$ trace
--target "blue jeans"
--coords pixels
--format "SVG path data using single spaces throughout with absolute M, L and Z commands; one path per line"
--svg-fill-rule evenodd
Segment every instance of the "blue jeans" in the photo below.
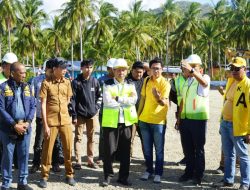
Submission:
M 18 175 L 18 179 L 17 183 L 21 185 L 23 185 L 27 184 L 28 170 L 29 149 L 31 136 L 31 127 L 29 127 L 28 131 L 27 129 L 27 134 L 24 135 L 24 139 L 16 141 L 9 138 L 9 135 L 0 130 L 0 136 L 3 146 L 3 152 L 1 165 L 2 181 L 2 187 L 9 188 L 11 184 L 12 180 L 12 165 L 13 157 L 15 146 L 17 146 L 17 155 L 19 172 Z
M 244 143 L 244 136 L 233 136 L 233 126 L 232 122 L 231 122 L 223 120 L 222 121 L 220 125 L 220 131 L 221 135 L 222 147 L 224 154 L 225 163 L 224 174 L 224 182 L 230 183 L 234 183 L 235 169 L 236 156 L 235 152 L 236 152 L 240 160 L 241 185 L 245 185 L 249 186 L 249 180 L 250 180 L 249 176 L 250 168 L 250 164 L 248 154 L 247 144 Z
M 146 163 L 146 167 L 147 167 L 146 171 L 151 174 L 155 173 L 155 175 L 160 175 L 161 177 L 163 173 L 164 155 L 164 150 L 165 136 L 166 126 L 162 124 L 153 124 L 140 121 L 139 122 L 139 126 L 141 131 L 143 142 L 144 152 Z M 153 164 L 153 145 L 155 146 L 156 158 L 155 167 L 155 171 L 154 173 Z

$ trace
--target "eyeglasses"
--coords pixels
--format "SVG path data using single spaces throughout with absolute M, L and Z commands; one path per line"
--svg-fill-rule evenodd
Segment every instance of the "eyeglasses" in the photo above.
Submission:
M 244 66 L 240 67 L 231 66 L 230 69 L 230 71 L 235 71 L 236 72 L 240 71 L 243 67 Z
M 157 71 L 159 71 L 163 68 L 157 67 L 151 67 L 152 70 Z

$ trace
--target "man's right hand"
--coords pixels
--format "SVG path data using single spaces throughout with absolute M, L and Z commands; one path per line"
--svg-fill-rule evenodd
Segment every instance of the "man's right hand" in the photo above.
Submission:
M 19 134 L 17 135 L 23 135 L 25 133 L 26 129 L 25 125 L 21 123 L 20 124 L 16 124 L 14 127 L 15 131 Z
M 44 129 L 44 134 L 47 139 L 49 139 L 50 135 L 50 128 L 47 126 L 45 126 Z
M 77 121 L 77 119 L 73 119 L 72 122 L 73 125 L 76 125 Z

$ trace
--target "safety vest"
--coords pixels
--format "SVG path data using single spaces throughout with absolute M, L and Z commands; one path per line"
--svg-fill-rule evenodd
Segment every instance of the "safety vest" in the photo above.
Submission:
M 177 94 L 177 100 L 178 106 L 180 106 L 181 100 L 182 99 L 183 85 L 184 85 L 186 80 L 183 76 L 184 75 L 180 75 L 173 81 L 175 82 L 175 86 Z
M 118 122 L 119 122 L 120 106 L 118 107 L 108 107 L 104 105 L 103 109 L 102 126 L 103 127 L 117 128 Z M 135 105 L 130 105 L 132 106 L 122 106 L 123 114 L 124 114 L 125 126 L 130 126 L 133 124 L 138 122 L 138 118 L 136 110 Z M 125 97 L 129 97 L 129 95 L 133 92 L 132 89 L 132 85 L 130 84 L 125 83 L 120 93 L 119 92 L 118 85 L 108 85 L 108 88 L 105 88 L 108 90 L 112 97 L 118 96 Z
M 202 120 L 207 120 L 209 117 L 209 100 L 208 96 L 205 97 L 198 95 L 198 88 L 199 84 L 197 80 L 195 79 L 194 79 L 189 87 L 188 82 L 188 80 L 187 79 L 183 87 L 183 107 L 181 115 L 181 119 L 185 119 Z
M 1 74 L 0 72 L 0 84 L 8 80 L 7 79 L 3 74 L 3 71 Z

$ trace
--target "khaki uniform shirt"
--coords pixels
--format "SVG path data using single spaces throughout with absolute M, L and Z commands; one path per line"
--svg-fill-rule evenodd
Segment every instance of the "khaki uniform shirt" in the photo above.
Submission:
M 48 126 L 57 126 L 68 125 L 72 122 L 71 121 L 68 111 L 68 100 L 72 95 L 72 90 L 70 80 L 64 78 L 59 81 L 52 77 L 52 78 L 44 80 L 41 86 L 40 94 L 40 98 L 46 98 L 47 100 L 46 108 Z

